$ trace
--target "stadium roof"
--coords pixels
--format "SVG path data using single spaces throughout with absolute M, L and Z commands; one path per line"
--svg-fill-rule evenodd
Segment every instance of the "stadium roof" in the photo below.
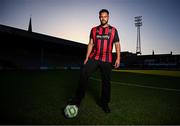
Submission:
M 69 46 L 84 48 L 88 47 L 86 46 L 88 45 L 84 44 L 68 40 L 64 39 L 51 36 L 43 34 L 32 32 L 30 32 L 26 30 L 16 28 L 8 26 L 7 26 L 0 24 L 0 33 L 4 33 L 6 34 L 20 36 L 29 38 L 36 39 L 42 41 L 49 42 L 57 44 L 61 44 Z

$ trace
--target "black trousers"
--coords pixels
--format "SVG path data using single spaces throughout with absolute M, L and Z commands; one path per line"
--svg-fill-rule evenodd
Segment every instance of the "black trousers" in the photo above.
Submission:
M 111 94 L 110 89 L 111 73 L 112 70 L 111 63 L 105 62 L 94 60 L 89 59 L 87 63 L 81 67 L 80 80 L 79 79 L 78 89 L 77 87 L 75 98 L 77 102 L 76 102 L 79 106 L 81 102 L 81 101 L 85 95 L 86 90 L 88 82 L 88 80 L 93 72 L 94 72 L 98 69 L 100 69 L 102 82 L 101 98 L 101 102 L 104 104 L 108 104 L 110 101 L 110 96 Z

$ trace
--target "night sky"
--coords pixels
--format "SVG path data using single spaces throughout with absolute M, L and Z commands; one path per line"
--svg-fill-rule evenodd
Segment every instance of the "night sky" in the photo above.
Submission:
M 108 9 L 110 13 L 110 17 L 109 24 L 114 26 L 117 28 L 121 42 L 121 51 L 129 51 L 135 53 L 136 49 L 136 42 L 137 38 L 136 28 L 134 24 L 134 16 L 142 16 L 143 25 L 141 28 L 141 44 L 142 54 L 152 54 L 152 50 L 154 50 L 156 54 L 161 54 L 173 52 L 173 54 L 180 54 L 180 0 L 1 0 L 0 5 L 0 24 L 6 25 L 18 28 L 27 30 L 30 17 L 31 15 L 32 21 L 32 28 L 34 32 L 36 32 L 79 42 L 87 44 L 89 37 L 89 32 L 93 26 L 99 25 L 98 13 L 100 9 L 104 8 Z

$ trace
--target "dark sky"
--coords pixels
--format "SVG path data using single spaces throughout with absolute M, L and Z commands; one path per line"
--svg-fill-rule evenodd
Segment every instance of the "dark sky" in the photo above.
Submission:
M 142 54 L 151 54 L 153 49 L 157 54 L 168 53 L 171 51 L 175 54 L 180 54 L 180 0 L 1 0 L 0 9 L 0 24 L 6 25 L 23 29 L 27 29 L 30 15 L 32 18 L 33 31 L 40 33 L 67 39 L 87 44 L 89 37 L 89 32 L 93 26 L 99 25 L 98 13 L 100 9 L 105 8 L 110 11 L 110 18 L 109 23 L 117 28 L 120 37 L 121 43 L 121 50 L 126 51 L 135 52 L 136 48 L 136 29 L 134 25 L 134 16 L 142 16 L 143 25 L 141 28 L 141 36 Z

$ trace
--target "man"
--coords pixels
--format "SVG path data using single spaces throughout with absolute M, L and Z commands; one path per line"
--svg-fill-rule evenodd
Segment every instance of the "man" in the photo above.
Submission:
M 105 113 L 110 113 L 110 109 L 108 105 L 110 101 L 110 84 L 111 76 L 110 78 L 111 73 L 112 55 L 112 48 L 114 43 L 115 45 L 117 56 L 117 57 L 115 61 L 114 67 L 117 68 L 120 66 L 120 44 L 117 30 L 113 27 L 108 24 L 109 17 L 109 13 L 107 9 L 103 9 L 99 11 L 99 13 L 100 25 L 92 28 L 91 30 L 89 43 L 88 45 L 86 57 L 84 61 L 83 68 L 82 66 L 79 84 L 74 98 L 70 100 L 70 103 L 79 106 L 81 101 L 85 94 L 86 89 L 89 77 L 97 68 L 99 68 L 101 73 L 102 79 L 102 84 L 101 103 L 100 107 L 101 106 Z

